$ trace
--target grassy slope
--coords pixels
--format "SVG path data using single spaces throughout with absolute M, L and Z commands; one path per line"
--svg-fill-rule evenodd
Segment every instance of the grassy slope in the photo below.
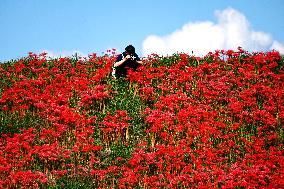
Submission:
M 94 55 L 85 61 L 72 58 L 66 58 L 46 60 L 44 55 L 37 56 L 32 54 L 26 58 L 1 65 L 0 94 L 1 119 L 0 124 L 1 141 L 0 141 L 2 168 L 0 172 L 3 187 L 35 186 L 40 185 L 52 188 L 64 186 L 69 188 L 108 187 L 186 187 L 205 186 L 209 187 L 252 186 L 282 186 L 280 181 L 283 176 L 283 140 L 283 71 L 283 58 L 274 52 L 249 54 L 245 52 L 233 52 L 229 51 L 222 54 L 211 54 L 202 59 L 184 54 L 179 54 L 168 57 L 153 56 L 145 60 L 146 64 L 139 73 L 130 74 L 129 80 L 113 80 L 110 74 L 114 57 L 108 56 L 98 57 Z

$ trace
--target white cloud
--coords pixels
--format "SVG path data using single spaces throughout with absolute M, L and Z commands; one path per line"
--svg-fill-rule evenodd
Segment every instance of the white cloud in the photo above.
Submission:
M 196 22 L 190 22 L 168 35 L 164 36 L 150 35 L 144 40 L 142 49 L 144 57 L 152 53 L 155 53 L 163 55 L 172 54 L 178 52 L 193 53 L 196 55 L 205 55 L 209 52 L 222 49 L 226 50 L 230 49 L 235 50 L 239 47 L 249 51 L 263 51 L 273 49 L 277 50 L 283 53 L 283 44 L 273 40 L 272 36 L 267 33 L 253 30 L 249 22 L 243 14 L 232 8 L 228 8 L 222 11 L 216 11 L 215 15 L 217 19 L 217 24 L 210 21 Z
M 56 51 L 46 50 L 42 50 L 40 53 L 46 52 L 47 53 L 47 57 L 54 58 L 66 57 L 70 57 L 75 56 L 76 52 L 77 54 L 77 56 L 80 57 L 87 57 L 87 55 L 77 50 L 70 51 L 54 52 Z
M 275 50 L 279 51 L 283 56 L 284 54 L 284 45 L 280 43 L 277 41 L 273 41 L 273 43 L 270 49 L 271 50 Z

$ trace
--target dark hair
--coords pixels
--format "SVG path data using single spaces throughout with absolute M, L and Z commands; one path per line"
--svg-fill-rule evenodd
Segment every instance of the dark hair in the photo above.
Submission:
M 125 49 L 125 51 L 131 54 L 134 54 L 135 53 L 135 49 L 134 46 L 130 45 L 128 45 Z

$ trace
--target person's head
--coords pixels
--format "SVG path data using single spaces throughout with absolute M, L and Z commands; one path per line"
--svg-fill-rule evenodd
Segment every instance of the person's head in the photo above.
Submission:
M 135 50 L 134 46 L 130 45 L 129 45 L 125 48 L 125 52 L 132 55 L 135 54 Z

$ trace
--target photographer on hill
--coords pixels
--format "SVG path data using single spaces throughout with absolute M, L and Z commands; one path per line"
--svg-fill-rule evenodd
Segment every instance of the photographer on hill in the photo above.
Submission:
M 139 66 L 143 64 L 139 57 L 138 56 L 135 52 L 135 50 L 134 46 L 130 45 L 129 45 L 125 48 L 125 52 L 124 52 L 121 54 L 119 54 L 113 66 L 114 69 L 113 70 L 112 74 L 115 78 L 126 77 L 129 69 L 133 69 L 135 71 Z

